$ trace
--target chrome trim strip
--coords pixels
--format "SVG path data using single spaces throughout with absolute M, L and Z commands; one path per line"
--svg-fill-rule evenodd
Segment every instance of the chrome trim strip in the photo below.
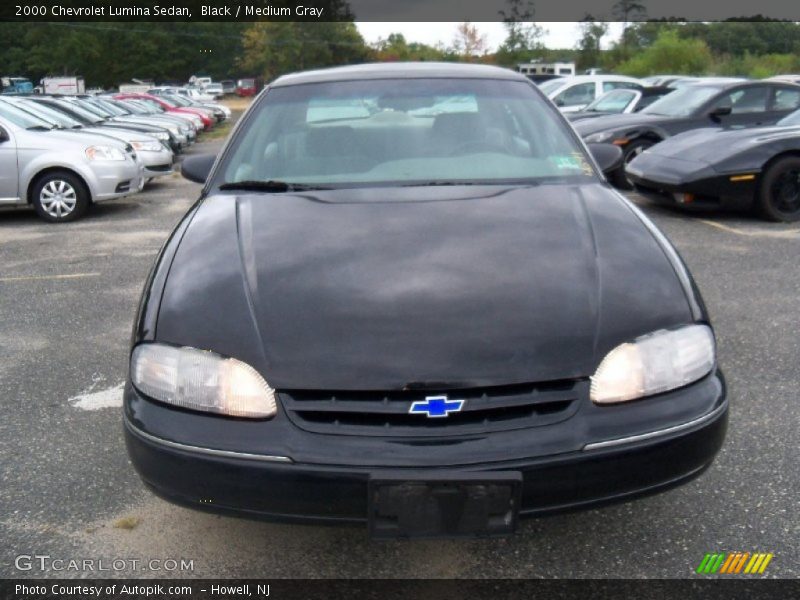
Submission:
M 586 444 L 581 451 L 588 451 L 616 446 L 650 439 L 679 432 L 702 424 L 713 419 L 723 412 L 728 407 L 726 402 L 709 413 L 686 423 L 655 431 L 621 438 Z
M 123 419 L 126 428 L 133 434 L 147 441 L 174 449 L 179 450 L 209 455 L 218 457 L 251 460 L 266 462 L 293 463 L 292 459 L 284 456 L 261 455 L 193 446 L 170 441 L 147 433 L 141 430 L 131 423 L 126 414 Z

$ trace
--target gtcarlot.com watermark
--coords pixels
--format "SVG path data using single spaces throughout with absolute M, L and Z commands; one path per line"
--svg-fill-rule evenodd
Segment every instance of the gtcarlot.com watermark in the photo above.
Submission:
M 100 573 L 137 571 L 162 572 L 194 572 L 194 559 L 176 558 L 152 558 L 148 559 L 130 558 L 71 558 L 55 557 L 44 554 L 20 554 L 15 557 L 14 566 L 19 571 L 58 572 L 96 572 Z

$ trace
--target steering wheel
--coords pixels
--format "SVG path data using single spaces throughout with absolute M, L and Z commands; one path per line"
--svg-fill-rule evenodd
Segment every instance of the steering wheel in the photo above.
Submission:
M 508 153 L 508 148 L 504 145 L 499 143 L 482 140 L 473 140 L 460 144 L 451 151 L 450 154 L 452 156 L 486 151 L 487 152 L 493 152 Z

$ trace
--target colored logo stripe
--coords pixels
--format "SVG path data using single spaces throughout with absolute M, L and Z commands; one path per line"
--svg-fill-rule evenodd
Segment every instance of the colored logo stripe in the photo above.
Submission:
M 700 564 L 696 569 L 696 573 L 701 574 L 738 574 L 742 573 L 747 574 L 763 574 L 767 566 L 774 556 L 772 553 L 756 553 L 752 554 L 748 552 L 735 552 L 731 553 L 706 553 Z

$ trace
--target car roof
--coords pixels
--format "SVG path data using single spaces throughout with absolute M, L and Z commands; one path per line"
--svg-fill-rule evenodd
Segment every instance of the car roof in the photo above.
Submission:
M 741 87 L 749 87 L 766 85 L 772 87 L 800 87 L 796 84 L 784 81 L 766 80 L 758 80 L 732 79 L 718 78 L 720 79 L 708 78 L 684 87 L 694 89 L 707 87 L 722 90 Z
M 623 75 L 605 74 L 601 74 L 599 75 L 578 75 L 562 77 L 558 80 L 563 86 L 575 84 L 592 82 L 617 81 L 636 83 L 642 86 L 642 80 Z
M 459 63 L 425 62 L 395 62 L 391 63 L 369 63 L 294 73 L 280 77 L 269 85 L 273 87 L 322 82 L 380 79 L 431 77 L 436 78 L 471 78 L 516 80 L 530 82 L 525 76 L 512 70 L 493 66 Z

